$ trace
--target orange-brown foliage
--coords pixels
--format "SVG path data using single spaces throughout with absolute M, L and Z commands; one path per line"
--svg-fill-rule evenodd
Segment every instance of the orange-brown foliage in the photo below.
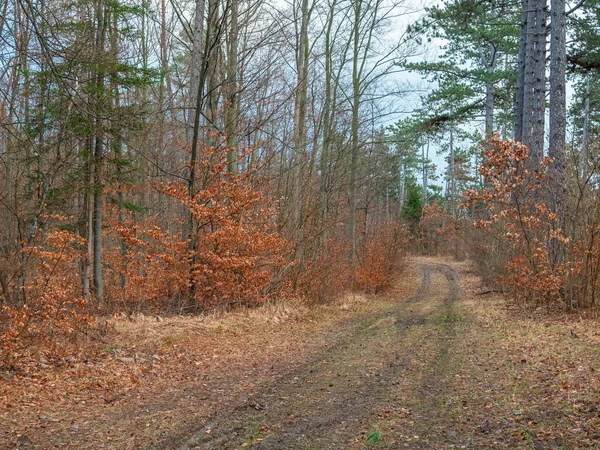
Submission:
M 474 208 L 483 208 L 485 212 L 484 218 L 477 220 L 477 227 L 488 231 L 487 238 L 488 245 L 494 245 L 494 253 L 502 257 L 503 261 L 498 279 L 509 291 L 514 298 L 535 304 L 560 300 L 564 292 L 567 272 L 567 267 L 564 262 L 552 263 L 549 253 L 549 242 L 553 240 L 565 244 L 568 240 L 558 225 L 558 217 L 546 207 L 547 195 L 542 189 L 546 176 L 546 170 L 552 160 L 545 158 L 537 168 L 529 168 L 528 149 L 524 145 L 510 141 L 502 141 L 496 136 L 485 145 L 486 163 L 479 169 L 487 186 L 480 192 L 470 190 L 466 192 L 467 206 Z
M 422 215 L 419 223 L 421 234 L 421 240 L 428 254 L 433 255 L 437 255 L 440 246 L 451 241 L 457 237 L 457 221 L 456 217 L 447 212 L 436 200 L 433 204 L 424 206 Z
M 318 229 L 315 229 L 313 240 L 319 244 L 311 251 L 311 255 L 297 269 L 297 279 L 288 279 L 288 292 L 295 293 L 310 300 L 326 301 L 352 289 L 352 272 L 349 261 L 350 243 L 344 233 L 345 230 L 333 230 L 325 240 L 319 240 Z M 296 284 L 294 289 L 293 282 Z
M 39 233 L 31 245 L 24 249 L 27 270 L 17 299 L 11 303 L 6 303 L 0 306 L 0 348 L 4 363 L 12 364 L 22 351 L 26 351 L 32 344 L 41 345 L 55 352 L 61 353 L 59 343 L 64 343 L 64 339 L 74 336 L 76 331 L 90 322 L 91 312 L 82 296 L 77 268 L 84 240 L 72 232 L 55 228 L 45 233 Z
M 220 303 L 254 303 L 263 301 L 273 274 L 283 266 L 287 243 L 277 232 L 275 211 L 264 194 L 252 185 L 249 174 L 234 175 L 225 173 L 227 165 L 224 152 L 210 148 L 197 168 L 199 188 L 190 199 L 186 186 L 181 183 L 172 183 L 158 187 L 162 192 L 180 203 L 190 212 L 193 219 L 192 242 L 186 258 L 190 265 L 189 284 L 192 289 L 195 303 L 191 307 L 207 308 Z
M 187 184 L 175 182 L 155 186 L 158 191 L 182 205 L 191 214 L 192 233 L 184 237 L 180 231 L 189 226 L 185 222 L 173 232 L 164 229 L 152 222 L 130 217 L 114 224 L 112 232 L 126 247 L 114 246 L 107 258 L 110 263 L 111 282 L 109 290 L 111 299 L 117 299 L 120 304 L 117 310 L 153 307 L 160 310 L 176 308 L 180 311 L 201 310 L 220 304 L 247 303 L 259 303 L 264 300 L 267 289 L 271 287 L 273 276 L 283 265 L 287 244 L 275 229 L 275 213 L 264 194 L 252 184 L 249 174 L 235 175 L 226 173 L 225 153 L 218 149 L 207 149 L 203 154 L 202 160 L 197 166 L 197 183 L 199 187 L 190 198 Z
M 408 245 L 410 233 L 405 225 L 394 223 L 389 223 L 377 228 L 366 237 L 361 250 L 358 255 L 358 263 L 355 269 L 355 287 L 367 293 L 378 293 L 390 286 L 394 275 L 400 267 Z
M 379 220 L 374 214 L 367 233 L 362 229 L 354 268 L 350 261 L 350 242 L 347 235 L 347 225 L 337 217 L 327 224 L 321 222 L 319 214 L 307 219 L 303 233 L 302 252 L 293 254 L 290 243 L 283 238 L 278 229 L 277 202 L 272 201 L 261 189 L 253 171 L 234 175 L 227 171 L 226 151 L 221 148 L 203 149 L 196 170 L 196 187 L 191 197 L 186 183 L 177 181 L 155 184 L 154 189 L 164 203 L 183 211 L 175 223 L 165 223 L 165 217 L 147 217 L 137 212 L 128 211 L 119 201 L 106 201 L 103 207 L 103 269 L 106 293 L 102 302 L 94 298 L 92 289 L 90 302 L 84 299 L 84 282 L 90 258 L 87 241 L 71 229 L 77 229 L 77 218 L 47 217 L 33 240 L 12 256 L 24 267 L 22 281 L 11 279 L 10 292 L 20 293 L 12 299 L 7 288 L 0 304 L 0 345 L 3 361 L 9 363 L 31 344 L 36 344 L 38 349 L 55 349 L 72 338 L 76 331 L 86 328 L 98 314 L 145 311 L 195 312 L 221 305 L 257 305 L 270 296 L 292 294 L 308 299 L 326 300 L 355 288 L 374 294 L 389 286 L 405 252 L 408 239 L 407 228 L 392 221 L 378 226 Z M 108 200 L 115 193 L 121 198 L 135 188 L 114 184 L 104 191 Z M 309 205 L 311 210 L 319 210 L 318 205 Z
M 108 307 L 109 311 L 131 312 L 151 308 L 157 311 L 175 307 L 187 292 L 188 272 L 188 246 L 186 240 L 163 229 L 151 220 L 138 217 L 127 214 L 124 220 L 118 221 L 115 215 L 111 216 L 111 222 L 115 224 L 106 230 L 106 237 L 120 243 L 120 245 L 113 245 L 105 255 Z

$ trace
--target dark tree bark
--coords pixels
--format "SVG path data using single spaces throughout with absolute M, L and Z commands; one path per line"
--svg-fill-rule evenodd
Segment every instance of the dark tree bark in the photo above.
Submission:
M 549 193 L 548 202 L 550 210 L 558 216 L 556 227 L 564 230 L 565 220 L 566 181 L 565 176 L 565 155 L 564 157 L 566 134 L 566 77 L 565 73 L 566 57 L 566 23 L 565 0 L 551 0 L 551 34 L 550 57 L 550 95 L 549 126 L 550 134 L 548 155 L 554 160 L 550 167 L 549 174 Z M 561 263 L 563 255 L 563 245 L 552 238 L 549 244 L 551 263 L 554 267 Z
M 104 74 L 100 65 L 96 69 L 95 80 L 97 93 L 95 98 L 97 108 L 95 121 L 94 162 L 94 227 L 93 245 L 94 249 L 93 262 L 94 294 L 98 302 L 104 301 L 104 285 L 102 265 L 102 252 L 103 248 L 102 243 L 102 224 L 103 220 L 102 209 L 103 197 L 102 186 L 104 150 L 104 126 L 103 119 L 99 116 L 101 108 L 104 107 Z M 97 9 L 96 52 L 99 57 L 103 57 L 106 33 L 106 15 L 104 2 L 100 1 L 97 4 Z
M 543 155 L 544 147 L 545 126 L 546 82 L 546 59 L 547 35 L 546 31 L 547 15 L 547 0 L 536 0 L 536 29 L 535 40 L 534 63 L 533 105 L 533 124 L 532 137 L 530 151 L 530 160 L 532 167 L 537 167 Z
M 523 135 L 523 112 L 524 92 L 525 70 L 526 47 L 527 37 L 527 23 L 528 19 L 527 8 L 527 4 L 528 0 L 522 0 L 522 12 L 520 32 L 518 57 L 515 105 L 515 114 L 514 137 L 514 141 L 522 141 Z
M 238 78 L 237 74 L 238 52 L 238 0 L 230 0 L 229 23 L 229 30 L 227 46 L 227 61 L 226 74 L 224 107 L 226 139 L 228 150 L 227 154 L 228 170 L 232 174 L 236 172 L 236 165 L 238 141 L 237 137 L 238 133 L 238 101 L 237 97 L 238 91 Z
M 535 0 L 528 0 L 527 5 L 527 16 L 526 39 L 525 58 L 523 88 L 523 110 L 522 133 L 522 141 L 526 146 L 530 147 L 532 138 L 533 109 L 534 90 L 533 88 L 534 80 L 534 62 L 536 21 Z

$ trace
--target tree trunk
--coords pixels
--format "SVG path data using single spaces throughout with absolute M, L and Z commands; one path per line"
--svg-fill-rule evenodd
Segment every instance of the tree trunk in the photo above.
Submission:
M 535 9 L 535 0 L 528 0 L 527 7 L 527 29 L 525 59 L 525 63 L 523 95 L 523 114 L 522 137 L 522 141 L 527 147 L 531 147 L 531 139 L 533 115 L 533 93 L 534 71 L 535 37 L 536 24 L 535 23 L 536 14 Z
M 205 54 L 206 61 L 204 66 L 206 73 L 206 101 L 204 115 L 206 122 L 206 132 L 204 136 L 207 147 L 216 147 L 218 144 L 219 127 L 217 122 L 218 116 L 218 107 L 220 94 L 219 89 L 222 84 L 221 72 L 222 60 L 222 50 L 220 44 L 221 37 L 220 22 L 219 0 L 208 0 L 207 40 L 206 45 L 208 50 Z
M 116 169 L 116 181 L 118 185 L 117 195 L 118 201 L 117 207 L 118 209 L 118 218 L 119 224 L 123 225 L 125 220 L 124 208 L 125 200 L 124 193 L 121 185 L 123 182 L 123 174 L 121 162 L 118 161 Z M 112 26 L 110 38 L 111 52 L 111 56 L 116 64 L 119 60 L 120 47 L 117 15 L 113 13 L 112 20 Z M 110 139 L 115 158 L 120 161 L 123 157 L 123 135 L 118 127 L 111 134 Z M 110 89 L 112 94 L 113 106 L 114 110 L 118 111 L 121 105 L 121 97 L 116 73 L 111 73 L 111 84 Z M 128 251 L 128 247 L 125 241 L 121 239 L 120 246 L 120 253 L 121 259 L 124 263 Z M 123 270 L 119 275 L 119 286 L 122 293 L 127 284 L 127 275 Z
M 226 131 L 228 172 L 232 174 L 236 172 L 237 149 L 238 143 L 237 135 L 238 131 L 238 107 L 237 93 L 238 89 L 237 74 L 238 34 L 238 0 L 230 0 L 230 19 L 229 24 L 230 28 L 229 33 L 226 75 L 226 96 L 224 103 L 225 127 Z
M 337 1 L 333 0 L 328 13 L 327 25 L 325 35 L 325 94 L 323 114 L 323 142 L 320 157 L 320 169 L 321 177 L 319 189 L 319 196 L 321 211 L 321 241 L 323 252 L 323 256 L 326 257 L 327 251 L 327 220 L 329 212 L 328 186 L 329 182 L 329 155 L 330 143 L 333 130 L 333 112 L 336 106 L 332 104 L 332 81 L 333 67 L 332 52 L 333 54 L 332 31 L 333 23 Z
M 424 143 L 422 146 L 422 201 L 423 205 L 428 205 L 428 172 L 429 150 L 429 138 L 426 145 Z
M 203 86 L 201 86 L 201 73 L 203 69 L 203 54 L 204 28 L 205 0 L 196 0 L 195 6 L 194 27 L 191 57 L 190 87 L 188 96 L 189 100 L 189 107 L 187 115 L 187 121 L 188 125 L 186 129 L 186 135 L 187 145 L 191 148 L 193 144 L 197 100 L 198 96 L 202 96 L 203 90 Z M 195 161 L 194 154 L 191 158 Z
M 551 0 L 551 33 L 550 56 L 550 99 L 549 122 L 550 137 L 549 142 L 549 157 L 554 159 L 549 169 L 549 193 L 548 202 L 550 210 L 558 216 L 555 227 L 564 231 L 566 202 L 565 156 L 564 156 L 566 136 L 566 77 L 565 73 L 566 57 L 566 25 L 565 0 Z M 564 245 L 555 239 L 550 238 L 549 248 L 551 266 L 555 268 L 563 262 Z
M 588 152 L 589 131 L 590 109 L 590 83 L 591 75 L 589 72 L 586 76 L 586 86 L 584 104 L 584 120 L 582 136 L 581 153 L 580 160 L 581 158 L 581 166 L 584 171 L 587 166 Z
M 525 75 L 526 57 L 528 20 L 529 16 L 527 12 L 527 8 L 528 0 L 522 0 L 522 12 L 520 29 L 519 46 L 517 68 L 516 92 L 515 103 L 515 114 L 514 137 L 514 141 L 522 141 L 523 137 L 523 111 L 524 95 Z
M 188 190 L 188 196 L 191 202 L 195 195 L 196 167 L 198 160 L 198 153 L 200 126 L 200 119 L 202 111 L 204 87 L 206 74 L 206 65 L 210 50 L 210 45 L 207 36 L 203 36 L 204 30 L 204 16 L 205 0 L 196 0 L 192 55 L 192 66 L 189 97 L 193 106 L 188 117 L 188 142 L 191 148 L 189 167 Z M 192 259 L 190 263 L 190 275 L 195 262 L 194 258 L 197 242 L 193 215 L 191 209 L 188 212 L 186 232 L 190 250 L 192 254 Z M 190 279 L 190 297 L 194 298 L 194 282 Z
M 91 298 L 92 275 L 91 270 L 93 264 L 91 259 L 93 254 L 94 230 L 94 215 L 92 195 L 94 183 L 94 167 L 93 158 L 92 139 L 88 138 L 86 145 L 89 156 L 86 165 L 86 191 L 84 195 L 85 221 L 86 224 L 85 235 L 87 242 L 86 254 L 83 259 L 82 270 L 82 288 L 84 298 L 89 301 Z
M 450 130 L 450 160 L 448 178 L 449 176 L 449 200 L 450 204 L 448 209 L 452 215 L 456 215 L 456 207 L 455 203 L 456 185 L 455 162 L 454 134 L 452 127 Z
M 302 0 L 300 14 L 301 23 L 296 56 L 297 84 L 296 88 L 294 112 L 294 162 L 293 193 L 294 227 L 296 246 L 296 259 L 302 261 L 304 257 L 303 214 L 303 169 L 305 161 L 306 145 L 306 117 L 308 78 L 309 47 L 308 34 L 308 26 L 310 18 L 309 0 Z
M 351 146 L 351 152 L 349 190 L 349 236 L 351 245 L 350 260 L 351 267 L 354 267 L 357 252 L 356 231 L 357 184 L 358 161 L 360 148 L 359 137 L 360 87 L 359 59 L 360 47 L 360 26 L 362 11 L 362 0 L 357 0 L 353 3 L 354 13 L 353 36 L 353 58 L 352 81 L 352 118 L 351 127 L 352 131 Z
M 490 44 L 488 57 L 485 56 L 482 48 L 480 46 L 480 57 L 482 64 L 486 70 L 488 78 L 486 85 L 485 112 L 485 138 L 486 140 L 491 138 L 494 131 L 494 102 L 495 86 L 492 77 L 493 76 L 496 64 L 496 50 L 494 46 Z
M 547 0 L 536 0 L 536 27 L 534 61 L 533 127 L 530 154 L 530 164 L 532 168 L 537 168 L 543 155 L 544 146 L 545 124 L 546 84 L 546 48 L 547 44 L 546 33 L 547 11 Z
M 97 93 L 96 98 L 94 149 L 94 239 L 93 243 L 94 251 L 93 259 L 94 291 L 95 297 L 98 302 L 104 302 L 104 285 L 102 265 L 102 226 L 103 216 L 102 208 L 103 204 L 102 179 L 104 151 L 104 125 L 101 112 L 104 108 L 104 74 L 100 63 L 97 64 L 95 81 Z M 105 5 L 103 1 L 99 1 L 97 7 L 96 54 L 98 58 L 104 58 L 104 50 L 106 30 L 106 24 Z

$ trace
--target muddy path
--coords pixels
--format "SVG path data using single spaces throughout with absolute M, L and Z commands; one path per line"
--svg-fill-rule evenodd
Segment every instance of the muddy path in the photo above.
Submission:
M 438 407 L 445 387 L 441 376 L 449 362 L 448 353 L 458 332 L 460 318 L 454 312 L 454 303 L 460 298 L 461 290 L 457 273 L 446 264 L 425 264 L 420 267 L 421 283 L 418 292 L 408 300 L 399 299 L 397 305 L 384 314 L 356 324 L 349 336 L 317 357 L 280 378 L 257 394 L 198 429 L 192 436 L 177 444 L 172 438 L 156 448 L 203 449 L 244 448 L 274 449 L 338 449 L 360 448 L 372 444 L 384 445 L 378 433 L 377 422 L 389 415 L 413 415 L 420 418 L 403 431 L 413 440 L 404 444 L 404 448 L 436 448 L 432 438 L 461 443 L 461 438 Z M 413 411 L 406 409 L 403 394 L 410 391 L 418 409 Z M 445 423 L 443 435 L 437 436 L 440 421 Z

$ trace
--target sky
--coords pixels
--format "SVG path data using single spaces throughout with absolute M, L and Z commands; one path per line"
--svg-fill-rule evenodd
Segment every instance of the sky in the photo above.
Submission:
M 435 84 L 429 83 L 422 75 L 412 72 L 401 72 L 394 75 L 399 82 L 406 83 L 415 88 L 415 93 L 409 95 L 405 98 L 401 113 L 387 121 L 384 126 L 391 125 L 401 118 L 405 118 L 411 116 L 411 111 L 417 109 L 420 105 L 419 97 L 425 94 L 435 88 Z M 413 12 L 398 18 L 397 32 L 391 36 L 400 36 L 401 32 L 405 29 L 407 25 L 416 22 L 425 12 L 425 8 L 435 5 L 439 5 L 443 2 L 436 0 L 421 2 L 412 0 L 408 0 L 407 5 Z M 411 62 L 434 61 L 445 41 L 436 38 L 429 42 L 424 44 L 419 54 L 409 59 Z M 430 152 L 430 157 L 437 168 L 437 175 L 441 177 L 447 169 L 447 164 L 445 160 L 446 155 L 438 155 L 440 148 L 438 144 L 433 143 Z M 574 93 L 573 84 L 567 80 L 567 106 L 572 102 Z M 471 131 L 479 129 L 483 132 L 483 120 L 471 126 Z M 566 131 L 568 135 L 567 139 L 570 139 L 569 134 L 570 129 Z M 546 129 L 546 139 L 548 136 L 548 129 Z M 548 127 L 548 119 L 546 119 L 546 127 Z M 470 145 L 466 141 L 463 145 Z M 461 142 L 456 143 L 460 146 Z

